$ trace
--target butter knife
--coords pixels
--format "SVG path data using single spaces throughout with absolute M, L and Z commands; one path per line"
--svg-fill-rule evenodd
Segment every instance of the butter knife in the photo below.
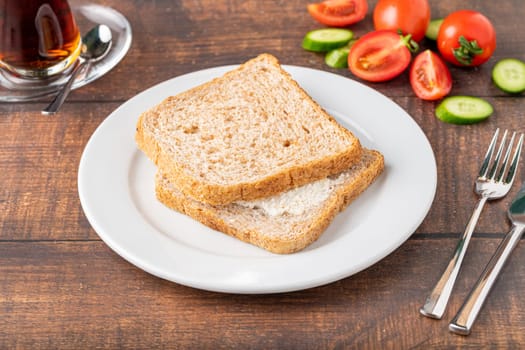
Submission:
M 525 228 L 525 182 L 509 207 L 507 214 L 513 225 L 511 229 L 506 235 L 482 273 L 475 286 L 458 312 L 449 325 L 449 330 L 457 334 L 466 335 L 470 334 L 471 329 L 490 291 L 506 261 L 520 240 Z

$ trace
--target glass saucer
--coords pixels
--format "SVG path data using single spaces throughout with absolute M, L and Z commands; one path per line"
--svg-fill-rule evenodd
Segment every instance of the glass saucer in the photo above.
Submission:
M 113 42 L 109 52 L 103 59 L 97 62 L 93 63 L 87 74 L 83 74 L 77 77 L 71 89 L 76 89 L 85 85 L 99 78 L 108 72 L 114 67 L 123 59 L 130 47 L 132 39 L 132 34 L 131 27 L 127 19 L 119 12 L 111 8 L 94 4 L 83 4 L 71 7 L 75 14 L 75 19 L 79 28 L 82 33 L 86 33 L 89 29 L 98 24 L 105 24 L 112 30 Z M 37 100 L 55 94 L 58 90 L 68 79 L 71 69 L 70 70 L 51 78 L 43 79 L 27 79 L 15 77 L 0 69 L 0 102 L 15 102 Z

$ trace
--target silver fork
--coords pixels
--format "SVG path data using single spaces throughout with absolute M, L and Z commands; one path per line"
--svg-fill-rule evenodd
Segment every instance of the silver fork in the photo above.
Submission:
M 456 247 L 453 255 L 443 274 L 426 300 L 425 304 L 420 309 L 420 313 L 431 318 L 441 319 L 444 313 L 473 232 L 486 201 L 504 197 L 509 191 L 514 180 L 523 142 L 523 133 L 520 137 L 512 158 L 510 165 L 508 164 L 515 139 L 516 133 L 514 132 L 506 149 L 503 159 L 501 158 L 505 147 L 508 131 L 505 131 L 495 156 L 494 155 L 495 148 L 499 133 L 499 129 L 497 129 L 494 134 L 484 159 L 477 178 L 475 182 L 475 191 L 480 197 L 477 205 Z

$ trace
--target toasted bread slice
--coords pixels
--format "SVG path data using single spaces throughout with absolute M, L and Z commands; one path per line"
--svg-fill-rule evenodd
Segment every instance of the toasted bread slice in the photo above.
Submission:
M 191 217 L 212 228 L 275 253 L 293 253 L 306 247 L 317 239 L 328 226 L 334 217 L 373 182 L 383 170 L 384 164 L 383 156 L 378 151 L 364 150 L 362 158 L 349 169 L 335 176 L 310 183 L 275 196 L 251 201 L 242 201 L 222 206 L 214 206 L 196 201 L 186 196 L 158 172 L 156 178 L 156 190 L 157 198 L 168 207 L 175 209 Z
M 358 160 L 362 152 L 359 140 L 324 111 L 280 66 L 276 58 L 267 54 L 262 54 L 220 77 L 167 99 L 142 114 L 137 124 L 136 141 L 139 147 L 158 167 L 165 177 L 185 194 L 201 202 L 216 205 L 227 204 L 237 200 L 248 200 L 272 195 L 343 171 Z

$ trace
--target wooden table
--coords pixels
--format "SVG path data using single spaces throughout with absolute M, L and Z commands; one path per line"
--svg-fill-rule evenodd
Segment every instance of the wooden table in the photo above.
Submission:
M 525 287 L 525 245 L 518 245 L 484 307 L 470 336 L 464 337 L 450 333 L 447 326 L 509 227 L 505 211 L 518 188 L 517 184 L 506 198 L 486 205 L 443 321 L 424 318 L 417 311 L 445 266 L 476 203 L 473 182 L 488 141 L 496 127 L 525 131 L 525 97 L 505 95 L 491 83 L 491 69 L 497 60 L 506 57 L 525 59 L 525 40 L 523 34 L 523 5 L 520 0 L 471 2 L 430 0 L 434 19 L 468 6 L 485 14 L 495 23 L 499 47 L 488 63 L 476 69 L 450 68 L 455 81 L 452 93 L 484 97 L 495 106 L 495 114 L 486 122 L 466 127 L 443 123 L 434 117 L 435 104 L 414 97 L 406 73 L 388 83 L 366 84 L 389 96 L 412 116 L 429 139 L 437 159 L 438 177 L 437 192 L 430 212 L 408 241 L 385 259 L 357 274 L 328 285 L 297 292 L 272 295 L 232 295 L 197 290 L 154 277 L 125 261 L 102 242 L 83 214 L 77 191 L 77 170 L 82 151 L 94 130 L 114 109 L 139 92 L 166 79 L 208 67 L 239 63 L 265 51 L 278 56 L 282 63 L 310 67 L 353 78 L 347 70 L 333 70 L 324 65 L 322 56 L 300 49 L 303 34 L 318 26 L 305 10 L 306 1 L 241 1 L 106 0 L 97 2 L 115 8 L 127 17 L 133 28 L 133 44 L 127 56 L 114 70 L 94 83 L 74 91 L 58 116 L 41 116 L 40 111 L 46 101 L 0 104 L 0 345 L 1 349 L 178 348 L 276 348 L 280 349 L 473 347 L 510 348 L 525 344 L 525 304 L 521 290 Z M 371 15 L 375 2 L 371 0 L 367 19 L 351 28 L 359 36 L 373 29 Z M 525 180 L 525 165 L 521 164 L 516 184 Z

